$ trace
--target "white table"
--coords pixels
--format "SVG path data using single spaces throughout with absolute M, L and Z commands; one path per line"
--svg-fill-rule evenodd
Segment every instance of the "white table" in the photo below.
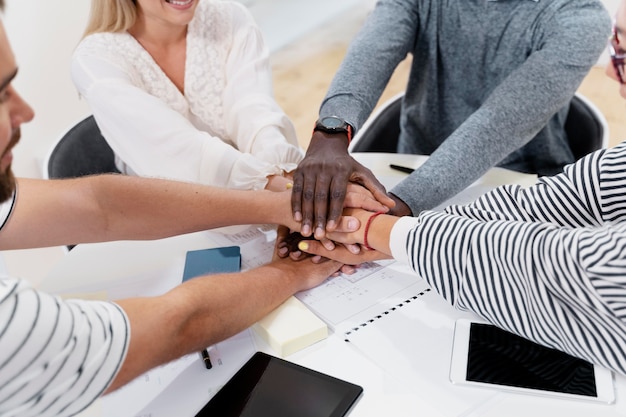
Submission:
M 607 416 L 626 415 L 626 406 L 621 394 L 626 393 L 626 378 L 617 377 L 617 403 L 610 406 L 548 399 L 531 396 L 500 394 L 494 399 L 459 414 L 451 414 L 444 403 L 434 406 L 413 389 L 366 357 L 349 344 L 344 342 L 343 332 L 337 331 L 325 340 L 287 357 L 291 361 L 360 385 L 364 388 L 364 394 L 351 412 L 351 417 L 363 417 L 387 415 L 397 417 L 421 415 L 428 416 L 526 416 L 530 415 Z M 118 242 L 78 245 L 54 268 L 42 284 L 41 289 L 61 293 L 71 293 L 77 288 L 84 288 L 86 280 L 96 289 L 114 288 L 122 282 L 127 284 L 129 279 L 137 282 L 137 291 L 145 296 L 163 290 L 145 285 L 147 279 L 164 281 L 173 287 L 180 278 L 186 251 L 205 248 L 211 246 L 211 232 L 200 232 L 156 241 Z M 408 175 L 388 168 L 390 163 L 416 168 L 426 160 L 424 156 L 393 154 L 362 153 L 357 155 L 358 160 L 376 173 L 379 179 L 389 188 Z M 523 185 L 532 185 L 537 177 L 494 168 L 473 186 L 475 192 L 506 183 L 519 183 Z M 83 413 L 83 417 L 101 416 L 101 403 L 96 403 L 91 409 Z M 271 350 L 261 342 L 260 349 L 272 354 Z M 171 395 L 165 390 L 163 396 Z M 194 401 L 188 397 L 183 401 Z M 146 291 L 141 288 L 152 288 Z

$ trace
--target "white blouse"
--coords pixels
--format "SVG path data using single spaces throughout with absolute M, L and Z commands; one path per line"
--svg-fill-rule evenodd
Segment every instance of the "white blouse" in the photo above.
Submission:
M 128 33 L 99 33 L 88 36 L 81 42 L 73 55 L 71 73 L 80 94 L 87 100 L 102 133 L 116 154 L 118 167 L 122 172 L 142 176 L 163 177 L 239 189 L 259 189 L 265 187 L 268 175 L 293 171 L 303 156 L 293 125 L 273 98 L 271 71 L 268 52 L 258 28 L 248 10 L 239 3 L 228 1 L 201 0 L 188 29 L 184 89 L 183 95 L 143 47 Z

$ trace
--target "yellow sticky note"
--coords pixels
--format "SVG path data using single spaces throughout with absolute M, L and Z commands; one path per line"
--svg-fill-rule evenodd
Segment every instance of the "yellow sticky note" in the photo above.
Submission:
M 328 329 L 326 324 L 313 313 L 299 300 L 295 297 L 290 297 L 287 301 L 253 326 L 253 329 L 282 357 L 289 355 L 328 337 Z

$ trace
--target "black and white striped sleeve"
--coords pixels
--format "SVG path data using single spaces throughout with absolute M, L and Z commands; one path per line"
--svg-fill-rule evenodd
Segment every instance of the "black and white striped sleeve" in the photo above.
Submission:
M 71 416 L 83 410 L 104 392 L 117 373 L 124 359 L 129 341 L 129 325 L 125 313 L 114 303 L 73 300 L 64 301 L 57 297 L 37 292 L 24 281 L 2 277 L 0 281 L 0 416 Z
M 564 174 L 541 180 L 537 185 L 526 190 L 510 186 L 495 190 L 468 206 L 448 208 L 444 213 L 424 212 L 417 218 L 404 218 L 398 221 L 391 234 L 392 253 L 396 259 L 405 261 L 450 303 L 460 309 L 473 311 L 492 323 L 537 342 L 569 353 L 626 374 L 626 194 L 626 144 L 612 149 L 598 152 L 566 168 Z

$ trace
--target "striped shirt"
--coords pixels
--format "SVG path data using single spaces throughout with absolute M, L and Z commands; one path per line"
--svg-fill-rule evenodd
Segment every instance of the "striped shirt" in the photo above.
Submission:
M 129 325 L 126 316 L 119 306 L 113 303 L 76 300 L 64 301 L 57 297 L 35 291 L 26 281 L 0 274 L 0 417 L 19 416 L 71 416 L 84 409 L 104 392 L 113 380 L 125 357 L 130 335 Z M 10 211 L 6 206 L 12 201 L 0 205 L 0 223 L 4 223 Z
M 626 142 L 613 148 L 596 152 L 565 168 L 561 175 L 541 178 L 536 185 L 527 189 L 512 185 L 500 187 L 486 194 L 470 205 L 449 207 L 443 212 L 424 212 L 417 218 L 404 217 L 396 223 L 391 235 L 392 253 L 396 259 L 406 262 L 452 305 L 461 310 L 474 312 L 493 324 L 534 341 L 626 374 Z

